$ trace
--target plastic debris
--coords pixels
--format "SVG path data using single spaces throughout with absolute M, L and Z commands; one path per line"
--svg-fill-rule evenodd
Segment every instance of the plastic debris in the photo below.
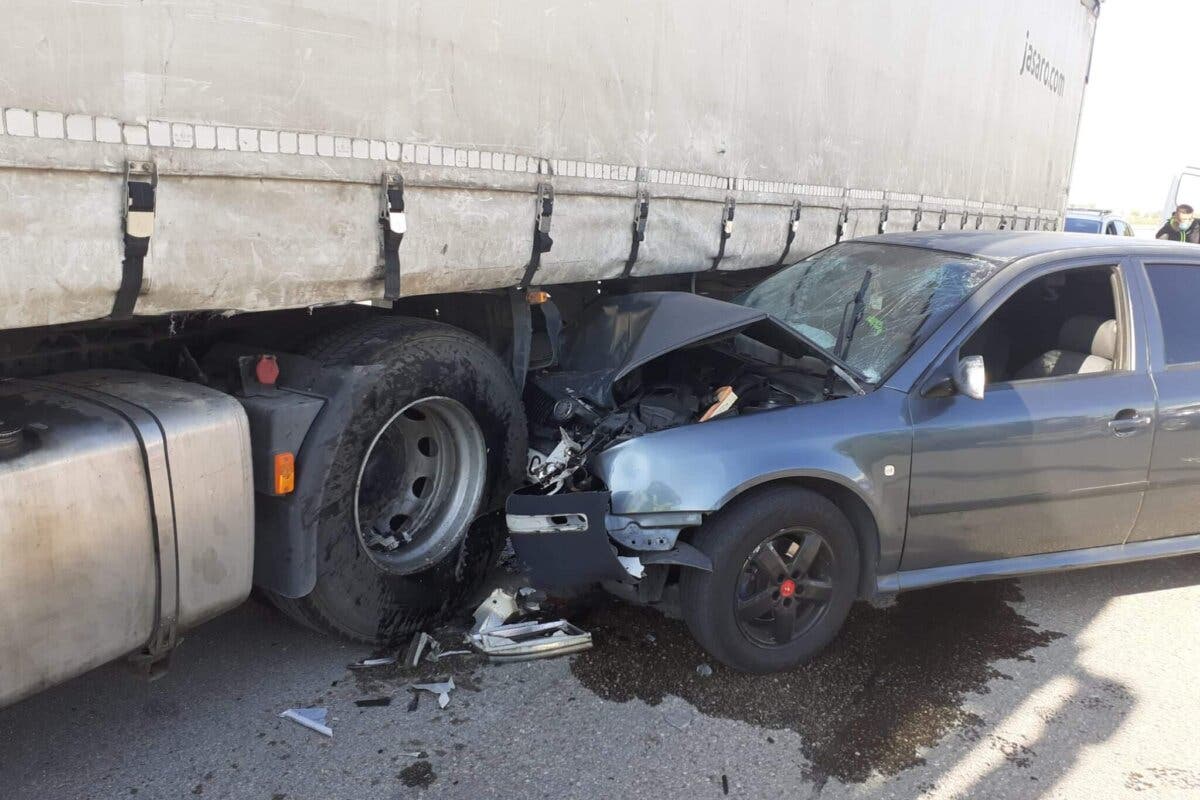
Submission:
M 427 659 L 429 661 L 437 662 L 444 658 L 460 655 L 469 655 L 472 651 L 464 649 L 458 649 L 460 650 L 455 650 L 432 652 L 428 654 Z
M 702 677 L 708 677 L 713 674 L 713 670 L 711 666 L 705 663 L 701 663 L 696 668 L 697 674 Z
M 645 569 L 639 556 L 617 556 L 617 559 L 628 574 L 635 579 L 640 579 L 645 575 Z
M 527 586 L 519 589 L 516 593 L 516 601 L 524 613 L 537 613 L 541 611 L 541 607 L 547 598 L 545 592 Z
M 325 724 L 328 712 L 327 708 L 295 708 L 286 710 L 278 716 L 293 721 L 304 727 L 329 737 L 333 736 L 332 729 Z
M 411 687 L 416 690 L 422 690 L 438 695 L 438 700 L 439 708 L 445 709 L 450 701 L 449 693 L 456 688 L 452 677 L 446 681 L 438 683 L 415 684 Z
M 419 706 L 419 701 L 420 693 L 414 690 L 410 689 L 411 694 L 411 698 L 407 706 L 407 712 L 413 712 L 417 710 Z
M 392 698 L 388 696 L 383 696 L 381 697 L 369 698 L 357 700 L 355 701 L 355 705 L 359 707 L 379 707 L 388 706 L 391 704 Z
M 429 650 L 431 656 L 441 650 L 441 645 L 432 637 L 426 633 L 420 631 L 411 639 L 405 654 L 403 663 L 407 667 L 417 667 L 426 651 Z
M 398 755 L 412 758 L 421 759 L 428 758 L 428 754 L 424 751 L 401 751 Z
M 346 665 L 350 669 L 366 669 L 397 664 L 398 658 L 395 654 L 390 656 L 368 658 Z
M 514 595 L 498 587 L 479 606 L 474 613 L 474 624 L 472 628 L 472 633 L 479 633 L 500 626 L 518 612 L 518 608 Z

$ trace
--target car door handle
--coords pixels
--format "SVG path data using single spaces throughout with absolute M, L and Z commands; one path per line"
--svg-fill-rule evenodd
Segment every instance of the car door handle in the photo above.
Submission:
M 1107 424 L 1110 431 L 1116 436 L 1120 437 L 1127 436 L 1142 428 L 1148 427 L 1152 422 L 1152 416 L 1140 414 L 1132 409 L 1123 409 L 1111 420 Z

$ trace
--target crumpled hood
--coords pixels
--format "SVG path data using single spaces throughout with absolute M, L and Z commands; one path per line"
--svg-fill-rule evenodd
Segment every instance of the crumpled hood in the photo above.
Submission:
M 612 385 L 635 369 L 658 357 L 685 347 L 742 333 L 794 357 L 813 356 L 829 360 L 829 354 L 803 335 L 763 311 L 690 293 L 665 291 L 636 293 L 609 298 L 590 307 L 584 314 L 566 342 L 560 355 L 560 370 L 539 375 L 539 380 L 565 389 L 603 407 L 613 406 Z

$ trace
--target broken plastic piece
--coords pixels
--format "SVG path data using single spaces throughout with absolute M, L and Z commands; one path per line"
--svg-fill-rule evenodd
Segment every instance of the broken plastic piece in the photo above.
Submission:
M 327 708 L 296 708 L 284 710 L 279 716 L 293 721 L 303 726 L 328 737 L 333 735 L 332 729 L 325 724 L 328 712 Z
M 357 707 L 379 707 L 390 706 L 392 699 L 390 696 L 382 696 L 381 697 L 367 698 L 354 701 Z
M 430 655 L 433 656 L 442 649 L 439 643 L 425 632 L 418 632 L 410 641 L 404 657 L 404 665 L 408 667 L 414 667 L 418 666 L 426 650 L 430 650 Z
M 722 386 L 716 392 L 716 400 L 701 417 L 699 422 L 705 422 L 727 412 L 736 403 L 738 396 L 731 386 Z
M 452 677 L 446 681 L 438 683 L 414 684 L 412 688 L 418 690 L 422 690 L 430 692 L 438 696 L 438 703 L 440 708 L 446 708 L 450 700 L 449 693 L 456 688 Z
M 636 579 L 640 579 L 645 575 L 645 570 L 641 560 L 638 556 L 617 556 L 617 560 L 630 576 Z
M 502 661 L 530 660 L 580 652 L 592 646 L 592 635 L 564 620 L 551 622 L 528 622 L 506 625 L 471 634 L 468 639 L 475 648 L 493 660 Z
M 474 614 L 474 624 L 472 628 L 472 635 L 500 626 L 518 612 L 518 607 L 513 594 L 497 587 L 477 608 Z
M 522 610 L 526 613 L 536 613 L 541 611 L 541 605 L 546 601 L 547 597 L 545 592 L 527 586 L 517 590 L 516 596 L 516 600 Z
M 702 677 L 708 677 L 713 674 L 713 670 L 711 666 L 705 663 L 701 663 L 696 668 L 697 674 Z
M 398 659 L 395 654 L 390 656 L 369 658 L 347 665 L 347 669 L 365 669 L 396 664 Z
M 464 649 L 458 649 L 460 650 L 440 651 L 432 651 L 427 655 L 427 660 L 435 662 L 447 657 L 459 655 L 466 655 L 471 653 L 472 651 Z

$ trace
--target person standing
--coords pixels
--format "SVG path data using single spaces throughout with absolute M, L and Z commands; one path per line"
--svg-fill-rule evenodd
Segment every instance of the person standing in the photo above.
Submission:
M 1156 238 L 1166 240 L 1200 244 L 1200 224 L 1194 220 L 1194 210 L 1191 205 L 1180 204 L 1171 218 L 1156 232 Z

